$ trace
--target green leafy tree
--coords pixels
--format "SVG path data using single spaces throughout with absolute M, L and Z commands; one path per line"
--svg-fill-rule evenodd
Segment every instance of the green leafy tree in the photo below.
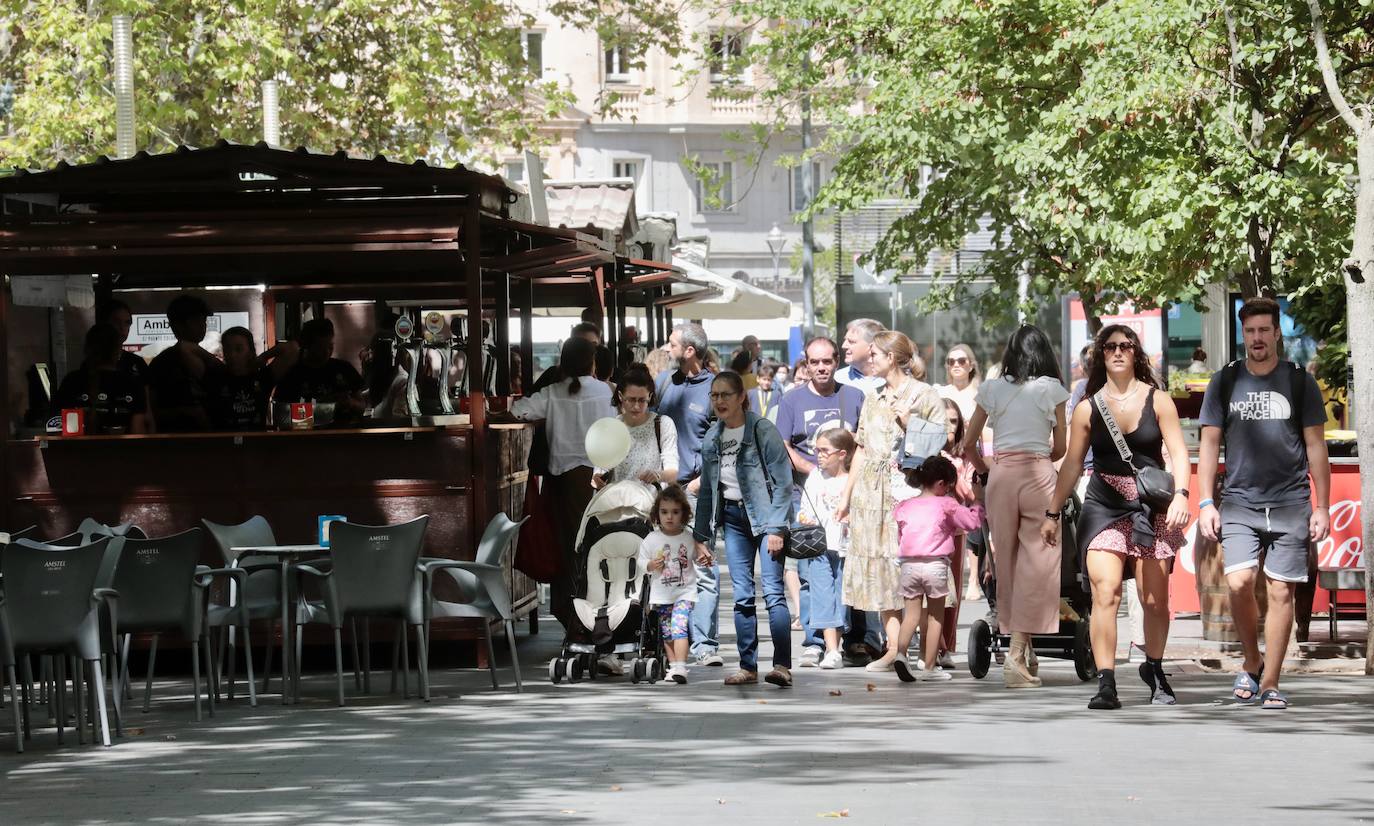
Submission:
M 532 73 L 523 54 L 520 31 L 534 22 L 515 0 L 409 0 L 388 7 L 358 0 L 104 0 L 0 0 L 0 85 L 10 81 L 16 89 L 7 134 L 0 135 L 0 167 L 52 165 L 56 160 L 85 161 L 113 152 L 112 15 L 129 13 L 134 19 L 137 146 L 157 153 L 181 144 L 204 146 L 220 138 L 250 143 L 261 138 L 260 83 L 275 78 L 281 81 L 283 144 L 449 162 L 470 158 L 498 146 L 522 147 L 537 142 L 539 125 L 572 101 L 567 90 Z M 626 4 L 571 0 L 551 7 L 561 18 L 608 34 L 635 32 L 626 45 L 638 56 L 650 41 L 676 43 L 677 19 L 662 0 Z
M 1129 0 L 1108 4 L 1077 0 L 1047 4 L 942 0 L 747 0 L 732 7 L 740 18 L 788 22 L 756 26 L 747 59 L 761 65 L 775 132 L 794 120 L 802 100 L 808 101 L 826 136 L 815 152 L 836 158 L 835 169 L 816 199 L 815 209 L 852 209 L 880 197 L 910 197 L 916 206 L 881 239 L 872 256 L 880 269 L 923 260 L 934 250 L 956 248 L 984 215 L 1000 239 L 980 271 L 956 275 L 926 300 L 936 306 L 967 292 L 974 277 L 992 277 L 997 286 L 977 299 L 990 320 L 1011 314 L 1019 279 L 1029 278 L 1029 304 L 1074 290 L 1085 297 L 1090 315 L 1127 298 L 1145 307 L 1168 299 L 1199 304 L 1208 283 L 1235 280 L 1246 294 L 1270 293 L 1330 268 L 1339 260 L 1346 232 L 1330 216 L 1349 211 L 1348 160 L 1332 134 L 1332 109 L 1320 92 L 1311 43 L 1295 9 L 1277 4 L 1199 5 L 1187 0 Z M 1359 6 L 1342 11 L 1344 31 L 1359 33 Z

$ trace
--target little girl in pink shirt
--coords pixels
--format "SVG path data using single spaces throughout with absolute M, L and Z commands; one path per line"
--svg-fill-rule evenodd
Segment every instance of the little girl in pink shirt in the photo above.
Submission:
M 893 669 L 902 681 L 951 679 L 951 674 L 940 667 L 936 660 L 942 632 L 945 602 L 951 587 L 950 560 L 956 549 L 955 537 L 979 526 L 983 520 L 982 487 L 975 484 L 973 490 L 978 501 L 970 507 L 963 506 L 952 496 L 958 480 L 957 470 L 947 457 L 936 455 L 926 459 L 919 468 L 905 471 L 908 484 L 921 490 L 919 495 L 901 502 L 893 512 L 899 528 L 899 555 L 901 559 L 901 592 L 905 605 Z M 918 627 L 922 628 L 922 657 L 925 667 L 917 672 L 910 668 L 906 653 Z

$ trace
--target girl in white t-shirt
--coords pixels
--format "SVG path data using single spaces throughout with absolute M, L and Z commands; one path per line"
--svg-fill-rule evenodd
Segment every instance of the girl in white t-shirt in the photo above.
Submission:
M 1058 478 L 1053 465 L 1066 453 L 1065 404 L 1070 396 L 1063 384 L 1053 347 L 1046 333 L 1032 325 L 1023 325 L 1009 339 L 999 378 L 984 381 L 977 392 L 977 406 L 965 437 L 965 454 L 978 473 L 986 475 L 986 502 L 994 557 L 998 629 L 1011 634 L 1010 651 L 1004 665 L 1004 680 L 1007 688 L 1039 687 L 1038 665 L 1031 642 L 1032 634 L 1057 633 L 1059 626 L 1060 549 L 1047 545 L 1040 536 L 1039 527 L 1046 518 L 1058 518 L 1047 510 Z M 991 471 L 975 446 L 985 424 L 995 431 Z
M 687 683 L 687 663 L 690 619 L 697 592 L 695 540 L 692 533 L 686 529 L 692 511 L 684 491 L 676 485 L 670 485 L 658 493 L 651 512 L 651 519 L 657 528 L 641 542 L 638 553 L 638 569 L 647 572 L 650 579 L 649 609 L 656 615 L 668 655 L 668 678 L 679 684 Z
M 808 581 L 808 590 L 803 598 L 808 600 L 811 627 L 821 631 L 826 649 L 818 664 L 822 669 L 836 669 L 844 667 L 840 645 L 846 617 L 842 596 L 843 558 L 849 546 L 848 523 L 837 519 L 835 513 L 843 497 L 856 445 L 854 435 L 839 425 L 819 432 L 815 438 L 818 467 L 807 477 L 801 498 L 798 519 L 803 524 L 815 524 L 825 527 L 827 554 L 799 562 Z

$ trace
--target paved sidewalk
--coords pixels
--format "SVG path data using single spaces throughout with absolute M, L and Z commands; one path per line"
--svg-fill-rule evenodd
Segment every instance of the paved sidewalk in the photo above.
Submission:
M 0 824 L 214 823 L 522 823 L 615 824 L 631 822 L 788 824 L 825 822 L 844 814 L 851 823 L 1133 823 L 1303 819 L 1314 824 L 1374 820 L 1371 748 L 1374 736 L 1374 682 L 1361 676 L 1307 675 L 1285 680 L 1294 706 L 1284 713 L 1225 703 L 1230 677 L 1177 663 L 1178 708 L 1150 707 L 1131 666 L 1119 666 L 1125 709 L 1108 713 L 1085 710 L 1092 687 L 1078 681 L 1069 662 L 1042 660 L 1043 690 L 1006 691 L 994 672 L 980 682 L 961 669 L 950 683 L 905 685 L 890 674 L 797 669 L 795 689 L 722 687 L 726 669 L 693 668 L 691 685 L 631 685 L 626 678 L 552 686 L 543 667 L 556 644 L 553 623 L 539 637 L 520 637 L 527 692 L 493 691 L 485 674 L 435 672 L 435 700 L 429 705 L 388 695 L 350 698 L 344 710 L 331 706 L 332 673 L 309 676 L 302 707 L 281 707 L 272 694 L 255 710 L 240 699 L 200 725 L 192 723 L 186 684 L 160 683 L 152 714 L 128 713 L 132 733 L 111 749 L 55 745 L 51 729 L 39 729 L 24 756 L 12 755 L 7 713 L 0 717 Z M 732 664 L 730 603 L 722 602 L 722 630 Z

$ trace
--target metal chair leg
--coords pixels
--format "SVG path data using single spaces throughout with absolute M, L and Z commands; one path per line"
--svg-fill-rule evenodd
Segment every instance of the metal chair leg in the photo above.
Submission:
M 496 661 L 494 647 L 489 620 L 483 617 L 480 621 L 483 628 L 483 638 L 488 660 L 488 668 L 494 691 L 500 689 L 499 682 L 496 670 Z
M 154 634 L 150 646 L 148 668 L 146 678 L 144 702 L 142 711 L 147 714 L 150 709 L 151 697 L 157 647 L 159 636 Z
M 85 741 L 83 696 L 82 687 L 84 668 L 84 661 L 74 655 L 70 662 L 73 697 L 75 724 L 78 745 L 84 745 Z
M 20 662 L 20 675 L 23 682 L 23 701 L 21 710 L 23 718 L 23 736 L 25 740 L 32 740 L 30 706 L 35 700 L 35 693 L 33 688 L 32 665 L 29 654 L 25 654 Z
M 341 708 L 345 705 L 343 674 L 342 665 L 343 667 L 341 632 L 341 628 L 336 626 L 333 630 L 336 665 L 336 680 L 337 702 Z
M 57 739 L 58 745 L 64 745 L 64 731 L 66 718 L 65 711 L 65 656 L 60 655 L 53 658 L 52 666 L 54 673 L 54 680 L 51 695 L 55 700 L 56 707 L 54 717 L 57 728 Z
M 131 645 L 131 634 L 125 634 L 120 649 L 120 654 L 121 660 L 119 666 L 120 679 L 119 681 L 123 688 L 124 698 L 130 701 L 133 700 L 129 671 L 128 662 Z
M 401 662 L 401 682 L 403 699 L 409 699 L 409 649 L 406 628 L 404 620 L 398 620 L 396 634 L 400 648 Z
M 506 620 L 504 623 L 507 640 L 518 694 L 523 692 L 523 686 L 516 644 L 516 640 L 513 620 Z
M 269 693 L 270 679 L 272 672 L 274 654 L 276 647 L 272 642 L 270 634 L 265 649 L 265 660 L 262 686 L 259 693 Z M 269 632 L 271 627 L 269 623 Z M 251 657 L 251 648 L 249 657 Z
M 418 675 L 421 697 L 426 703 L 431 700 L 428 669 L 428 653 L 423 624 L 415 624 L 413 628 L 416 640 Z
M 212 654 L 212 647 L 207 633 L 202 633 L 198 646 L 205 659 L 205 664 L 209 688 L 207 692 L 208 698 L 208 707 L 209 717 L 215 717 L 216 697 L 218 690 L 218 684 L 215 676 L 216 672 Z
M 362 636 L 363 680 L 362 690 L 366 693 L 371 694 L 370 684 L 371 668 L 370 622 L 369 618 L 364 617 L 362 620 Z
M 251 640 L 250 635 L 249 621 L 245 616 L 243 627 L 243 647 L 245 652 L 246 678 L 250 701 L 250 707 L 257 707 L 257 697 L 254 677 Z
M 350 622 L 350 633 L 352 649 L 352 660 L 355 682 L 355 691 L 361 692 L 363 688 L 362 681 L 361 661 L 357 621 L 354 617 Z
M 19 693 L 19 683 L 16 669 L 14 665 L 8 665 L 5 670 L 11 693 L 11 714 L 15 732 L 15 739 L 16 753 L 24 753 L 24 729 L 20 716 Z
M 95 686 L 94 693 L 97 699 L 98 710 L 102 743 L 107 748 L 111 746 L 111 742 L 104 695 L 103 676 L 100 661 L 96 660 L 91 663 Z
M 393 638 L 391 681 L 389 694 L 395 694 L 397 691 L 400 663 L 400 657 L 399 640 Z
M 200 690 L 200 640 L 194 640 L 192 646 L 192 687 L 194 699 L 194 720 L 198 722 L 202 721 L 202 706 Z

